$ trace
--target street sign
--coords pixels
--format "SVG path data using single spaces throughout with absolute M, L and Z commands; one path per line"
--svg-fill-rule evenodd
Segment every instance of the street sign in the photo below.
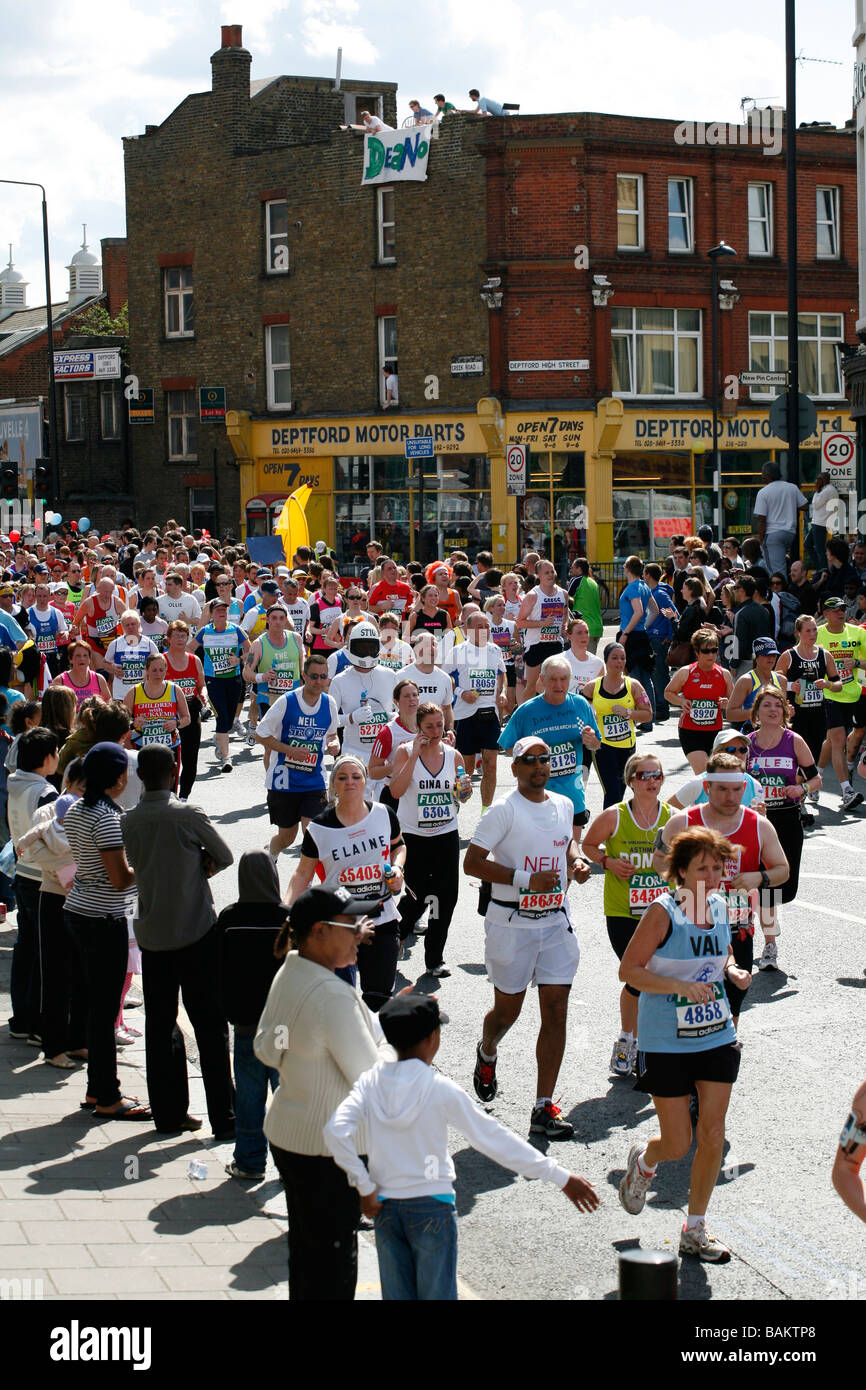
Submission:
M 785 387 L 788 382 L 788 372 L 767 372 L 749 371 L 740 373 L 739 380 L 741 385 L 753 387 Z
M 817 412 L 814 404 L 808 396 L 801 392 L 797 396 L 798 412 L 798 438 L 801 442 L 817 431 Z M 790 393 L 786 392 L 775 399 L 770 407 L 769 416 L 770 426 L 773 434 L 784 441 L 788 441 L 788 402 Z
M 510 360 L 508 366 L 509 372 L 552 371 L 589 371 L 589 359 L 521 359 L 519 360 Z
M 458 355 L 451 358 L 450 372 L 452 376 L 479 376 L 484 374 L 484 357 L 477 355 Z
M 226 388 L 222 387 L 217 388 L 199 387 L 199 405 L 201 422 L 215 422 L 220 423 L 224 422 L 226 413 Z
M 141 424 L 154 424 L 154 392 L 152 388 L 146 388 L 138 391 L 138 393 L 130 398 L 128 403 L 130 423 Z
M 507 496 L 524 496 L 526 491 L 527 446 L 519 444 L 509 444 L 506 451 L 506 466 Z
M 431 436 L 424 436 L 413 439 L 407 439 L 405 442 L 405 456 L 408 458 L 429 458 L 434 456 L 433 440 Z
M 55 378 L 66 381 L 104 379 L 119 379 L 121 373 L 120 352 L 116 350 L 104 350 L 94 351 L 83 350 L 79 351 L 58 351 L 53 354 Z
M 823 469 L 829 473 L 832 483 L 845 482 L 856 483 L 856 435 L 852 433 L 836 432 L 829 432 L 822 437 L 821 456 Z

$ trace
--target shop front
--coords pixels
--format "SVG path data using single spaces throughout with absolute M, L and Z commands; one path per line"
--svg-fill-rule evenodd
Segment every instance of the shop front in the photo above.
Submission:
M 514 512 L 509 518 L 509 535 L 519 534 L 519 552 L 532 549 L 554 560 L 560 579 L 565 580 L 573 558 L 586 554 L 591 537 L 588 522 L 586 464 L 587 449 L 592 433 L 593 412 L 507 413 L 506 432 L 508 444 L 525 444 L 528 452 L 526 493 L 523 498 L 509 499 Z M 518 545 L 511 544 L 509 555 L 517 555 Z

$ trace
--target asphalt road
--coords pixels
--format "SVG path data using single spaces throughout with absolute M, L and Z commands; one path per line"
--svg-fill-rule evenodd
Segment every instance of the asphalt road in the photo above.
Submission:
M 839 1132 L 864 1071 L 862 1033 L 866 954 L 866 807 L 842 817 L 835 778 L 829 773 L 818 822 L 806 836 L 799 901 L 783 909 L 778 971 L 756 974 L 741 1024 L 744 1056 L 729 1113 L 725 1167 L 713 1196 L 709 1225 L 734 1252 L 730 1264 L 711 1268 L 689 1259 L 681 1264 L 680 1298 L 698 1300 L 860 1299 L 866 1297 L 866 1257 L 861 1227 L 831 1189 L 830 1171 Z M 602 875 L 595 871 L 586 886 L 571 888 L 572 910 L 582 955 L 571 998 L 568 1043 L 558 1089 L 563 1113 L 576 1126 L 573 1140 L 554 1145 L 558 1160 L 597 1184 L 603 1204 L 593 1216 L 580 1215 L 552 1185 L 526 1182 L 472 1151 L 460 1135 L 451 1134 L 457 1177 L 461 1280 L 482 1299 L 607 1299 L 616 1297 L 618 1252 L 634 1247 L 675 1250 L 687 1203 L 689 1159 L 661 1168 L 642 1216 L 628 1216 L 615 1194 L 630 1146 L 655 1131 L 650 1099 L 607 1072 L 618 1023 L 617 963 L 608 941 L 602 908 Z M 445 955 L 453 976 L 438 982 L 424 975 L 422 945 L 415 944 L 398 980 L 438 994 L 449 1020 L 437 1064 L 470 1092 L 479 1025 L 493 995 L 483 965 L 483 925 L 476 911 L 477 887 L 464 878 Z M 191 798 L 209 812 L 238 855 L 268 840 L 261 753 L 232 738 L 236 770 L 222 776 L 214 764 L 211 722 L 202 749 L 201 772 Z M 525 1136 L 534 1099 L 537 999 L 530 989 L 522 1016 L 499 1048 L 499 1091 L 490 1113 Z M 689 775 L 672 720 L 639 741 L 660 754 L 671 792 Z M 218 909 L 236 897 L 236 873 L 232 868 L 211 881 Z M 467 844 L 481 811 L 477 793 L 460 814 L 461 837 Z M 499 758 L 499 792 L 514 787 L 508 759 Z M 601 791 L 593 773 L 587 798 L 593 815 L 601 809 Z M 281 884 L 288 884 L 298 847 L 281 857 Z

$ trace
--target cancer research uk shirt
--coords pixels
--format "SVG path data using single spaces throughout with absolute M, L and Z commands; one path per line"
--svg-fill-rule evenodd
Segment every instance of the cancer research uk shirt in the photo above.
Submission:
M 517 707 L 499 737 L 499 746 L 504 749 L 512 748 L 519 739 L 529 735 L 536 735 L 548 744 L 552 753 L 548 789 L 571 799 L 575 813 L 582 813 L 586 807 L 582 773 L 583 761 L 582 732 L 587 727 L 601 737 L 593 709 L 582 695 L 568 694 L 561 705 L 553 705 L 543 696 L 537 696 Z
M 281 752 L 272 757 L 266 773 L 266 791 L 296 792 L 325 790 L 323 767 L 325 745 L 330 735 L 337 730 L 339 723 L 336 703 L 329 694 L 322 694 L 314 705 L 307 705 L 300 688 L 278 698 L 259 721 L 257 729 L 259 737 L 270 737 L 291 747 L 293 751 L 291 756 Z

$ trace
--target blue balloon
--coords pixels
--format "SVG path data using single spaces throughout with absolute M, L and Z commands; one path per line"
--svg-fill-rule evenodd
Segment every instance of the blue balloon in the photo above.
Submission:
M 90 530 L 91 524 L 89 517 L 81 517 L 78 522 L 79 530 L 86 532 Z
M 60 525 L 63 519 L 61 514 L 57 512 L 53 512 L 51 524 L 54 525 Z

